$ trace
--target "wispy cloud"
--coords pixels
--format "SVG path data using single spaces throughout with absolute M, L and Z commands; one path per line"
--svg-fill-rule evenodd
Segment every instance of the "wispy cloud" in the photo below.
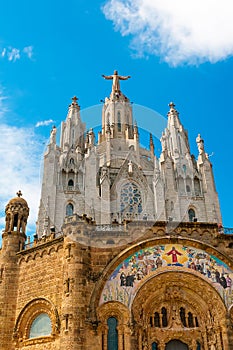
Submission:
M 4 229 L 4 210 L 6 205 L 10 198 L 16 196 L 16 192 L 21 189 L 23 196 L 27 201 L 30 208 L 30 212 L 28 224 L 28 233 L 34 232 L 38 209 L 40 192 L 40 170 L 41 156 L 44 146 L 35 134 L 33 128 L 19 127 L 13 127 L 8 125 L 0 119 L 0 128 L 1 132 L 0 145 L 0 165 L 1 163 L 0 186 L 1 190 L 0 195 L 0 230 Z M 0 99 L 0 109 L 9 110 L 7 106 L 7 101 L 3 95 Z
M 51 125 L 49 124 L 54 123 L 54 120 L 50 119 L 48 120 L 40 121 L 36 123 L 35 127 L 46 126 Z
M 8 60 L 11 61 L 15 62 L 15 61 L 20 59 L 20 50 L 15 48 L 9 48 L 7 52 Z
M 23 52 L 26 54 L 29 59 L 32 59 L 33 53 L 33 46 L 26 46 L 28 47 L 24 47 Z
M 6 58 L 11 62 L 15 62 L 23 57 L 27 57 L 28 59 L 32 59 L 33 55 L 33 46 L 27 46 L 22 49 L 16 48 L 9 46 L 1 49 L 0 54 L 2 58 Z
M 232 22 L 233 2 L 230 0 L 189 0 L 125 0 L 108 0 L 103 9 L 106 18 L 113 21 L 116 30 L 119 30 L 123 36 L 129 35 L 133 36 L 131 46 L 139 56 L 145 56 L 149 54 L 159 56 L 165 61 L 174 66 L 181 64 L 192 64 L 194 65 L 209 61 L 213 63 L 227 58 L 233 55 L 233 29 Z

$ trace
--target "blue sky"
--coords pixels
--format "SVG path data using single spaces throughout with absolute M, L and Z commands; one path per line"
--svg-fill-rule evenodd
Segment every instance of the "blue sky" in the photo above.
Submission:
M 121 85 L 124 93 L 135 103 L 156 111 L 166 117 L 169 102 L 174 100 L 184 127 L 188 130 L 192 153 L 198 155 L 195 140 L 198 133 L 204 138 L 206 151 L 211 155 L 217 189 L 219 194 L 224 226 L 229 227 L 233 226 L 233 220 L 231 216 L 231 201 L 233 190 L 231 183 L 233 168 L 231 156 L 233 143 L 232 138 L 233 120 L 232 116 L 233 46 L 233 32 L 231 15 L 233 7 L 230 0 L 207 0 L 203 1 L 181 0 L 135 0 L 87 1 L 83 0 L 47 1 L 12 0 L 11 2 L 2 2 L 0 14 L 0 128 L 1 132 L 0 151 L 1 172 L 0 177 L 0 191 L 1 229 L 4 223 L 4 208 L 7 202 L 20 188 L 31 209 L 29 225 L 29 233 L 33 232 L 36 219 L 40 189 L 41 159 L 52 124 L 58 125 L 65 119 L 70 99 L 73 95 L 77 95 L 82 109 L 97 105 L 110 93 L 111 83 L 101 78 L 101 74 L 111 75 L 116 68 L 123 75 L 131 75 L 131 79 Z M 89 126 L 96 121 L 91 107 L 85 114 L 85 120 Z M 154 117 L 147 113 L 147 125 L 155 126 Z

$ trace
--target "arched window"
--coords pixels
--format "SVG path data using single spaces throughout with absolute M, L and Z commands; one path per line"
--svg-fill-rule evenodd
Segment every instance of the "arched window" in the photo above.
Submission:
M 118 322 L 116 318 L 114 317 L 109 317 L 107 321 L 108 328 L 107 345 L 107 350 L 118 350 L 118 332 L 117 328 Z
M 158 312 L 155 312 L 154 317 L 154 326 L 156 327 L 160 327 L 160 317 Z
M 16 228 L 17 228 L 18 220 L 18 213 L 14 214 L 13 228 L 13 229 Z
M 194 327 L 193 316 L 191 312 L 189 312 L 188 315 L 188 325 L 190 328 Z
M 47 313 L 42 313 L 33 320 L 35 321 L 33 321 L 30 329 L 29 338 L 33 338 L 45 336 L 49 336 L 50 335 L 52 331 L 52 327 L 50 318 Z
M 136 184 L 128 182 L 121 188 L 120 203 L 120 209 L 122 213 L 139 214 L 142 212 L 142 202 L 141 193 Z
M 74 165 L 74 159 L 72 158 L 70 158 L 70 164 L 73 165 Z
M 72 216 L 73 215 L 74 207 L 72 203 L 69 203 L 66 207 L 66 216 Z
M 188 212 L 189 222 L 193 222 L 196 215 L 195 216 L 195 211 L 193 209 L 189 209 Z
M 180 309 L 180 318 L 183 325 L 185 328 L 187 326 L 186 323 L 185 310 L 182 306 Z
M 200 342 L 197 341 L 197 345 L 196 350 L 201 350 L 201 346 Z
M 117 120 L 118 130 L 120 133 L 121 129 L 121 115 L 119 111 L 117 113 Z
M 157 344 L 158 343 L 154 342 L 152 344 L 152 350 L 157 350 L 158 349 Z
M 74 182 L 71 178 L 68 182 L 68 187 L 73 187 L 74 186 Z
M 168 323 L 167 318 L 167 311 L 165 307 L 163 307 L 161 311 L 162 311 L 162 325 L 163 327 L 167 327 Z
M 200 182 L 198 178 L 196 176 L 194 179 L 194 187 L 195 195 L 197 196 L 201 195 L 201 191 Z

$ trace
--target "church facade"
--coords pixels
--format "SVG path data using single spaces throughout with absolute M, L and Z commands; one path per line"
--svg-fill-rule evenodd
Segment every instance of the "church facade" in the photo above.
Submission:
M 132 103 L 120 90 L 120 80 L 129 80 L 130 76 L 120 76 L 116 70 L 113 75 L 102 77 L 112 82 L 112 91 L 103 103 L 101 128 L 96 139 L 95 130 L 87 130 L 81 118 L 80 108 L 76 96 L 72 99 L 66 119 L 62 124 L 59 146 L 57 142 L 57 128 L 53 127 L 44 157 L 44 171 L 36 233 L 32 242 L 27 239 L 26 230 L 29 208 L 20 191 L 6 206 L 6 222 L 0 253 L 0 350 L 26 349 L 53 350 L 58 349 L 135 350 L 233 350 L 233 235 L 227 234 L 221 224 L 221 216 L 218 195 L 215 188 L 212 166 L 204 147 L 204 142 L 199 134 L 196 139 L 198 155 L 197 160 L 190 152 L 188 135 L 182 124 L 174 103 L 170 103 L 166 127 L 161 136 L 161 153 L 159 157 L 155 155 L 153 134 L 148 134 L 148 149 L 143 148 L 140 144 L 139 130 L 133 119 Z

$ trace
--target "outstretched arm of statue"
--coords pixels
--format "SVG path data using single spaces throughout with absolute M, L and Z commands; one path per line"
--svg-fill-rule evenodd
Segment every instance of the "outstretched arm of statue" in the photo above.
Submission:
M 112 80 L 114 78 L 112 76 L 108 76 L 102 75 L 103 78 L 108 80 Z
M 119 79 L 122 80 L 126 80 L 132 77 L 130 76 L 119 76 Z

